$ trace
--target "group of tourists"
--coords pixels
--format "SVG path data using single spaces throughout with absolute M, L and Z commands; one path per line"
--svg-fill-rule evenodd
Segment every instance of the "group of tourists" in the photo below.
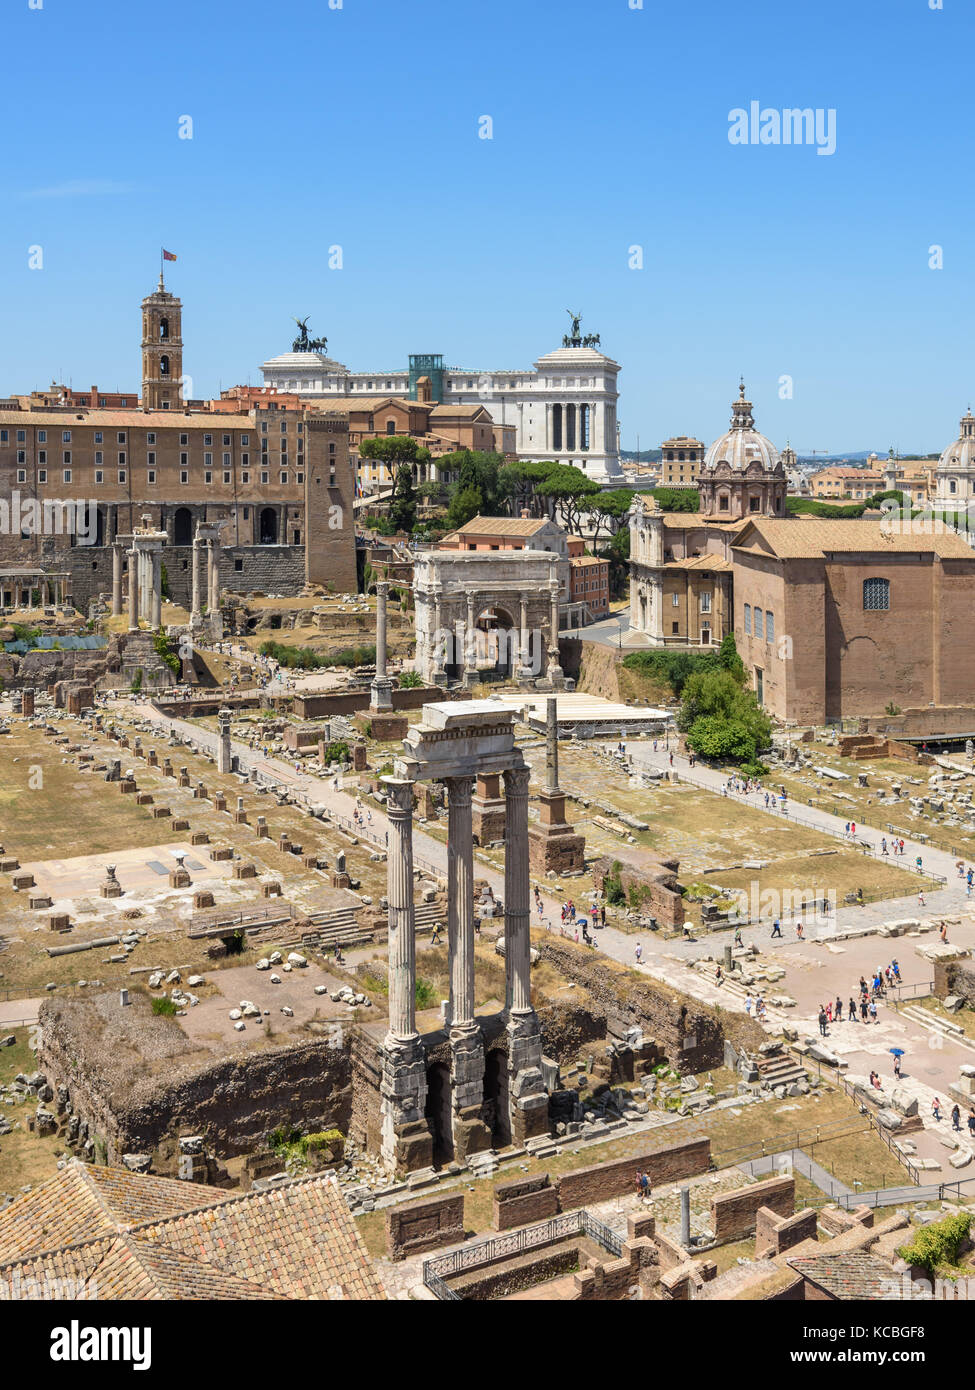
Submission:
M 953 1131 L 960 1132 L 962 1128 L 960 1107 L 956 1102 L 952 1108 L 950 1115 Z M 941 1102 L 938 1096 L 935 1096 L 932 1102 L 932 1115 L 935 1121 L 940 1123 L 942 1116 Z M 970 1107 L 967 1118 L 967 1122 L 970 1138 L 975 1139 L 975 1107 Z
M 870 982 L 861 974 L 857 994 L 850 996 L 846 1010 L 840 995 L 820 1006 L 818 1019 L 821 1036 L 827 1036 L 830 1025 L 843 1022 L 879 1022 L 878 1001 L 885 997 L 888 990 L 902 981 L 897 960 L 893 959 L 890 964 L 876 970 Z M 894 1060 L 894 1075 L 900 1077 L 900 1055 Z

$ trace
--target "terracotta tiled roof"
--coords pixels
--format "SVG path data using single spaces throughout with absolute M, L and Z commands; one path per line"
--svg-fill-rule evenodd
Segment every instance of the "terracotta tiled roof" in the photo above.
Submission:
M 720 556 L 713 554 L 705 554 L 665 562 L 664 569 L 670 569 L 704 571 L 729 572 L 733 570 L 732 563 Z
M 818 519 L 758 519 L 751 522 L 734 543 L 735 547 L 767 549 L 780 558 L 822 558 L 828 553 L 878 554 L 887 553 L 934 553 L 942 557 L 975 560 L 975 551 L 959 536 L 949 531 L 931 535 L 892 532 L 881 521 Z
M 548 518 L 509 518 L 482 516 L 478 515 L 451 534 L 455 536 L 497 535 L 522 537 L 534 535 L 548 524 Z
M 470 404 L 452 403 L 435 404 L 432 411 L 433 416 L 441 415 L 447 417 L 453 416 L 472 417 L 481 412 L 488 415 L 486 407 L 475 403 Z
M 264 1191 L 231 1192 L 189 1183 L 72 1163 L 34 1192 L 21 1197 L 0 1214 L 0 1297 L 52 1298 L 52 1281 L 59 1280 L 67 1298 L 91 1284 L 91 1296 L 100 1299 L 225 1299 L 233 1298 L 382 1299 L 381 1285 L 335 1182 L 323 1177 L 301 1179 Z
M 408 410 L 418 409 L 430 413 L 433 408 L 431 403 L 411 400 L 390 394 L 381 396 L 352 396 L 336 399 L 335 406 L 343 413 L 374 412 L 393 406 L 398 406 Z
M 887 1300 L 904 1297 L 903 1279 L 890 1264 L 876 1256 L 864 1251 L 855 1251 L 850 1253 L 827 1254 L 805 1258 L 788 1259 L 787 1263 L 800 1274 L 824 1290 L 835 1299 L 848 1300 Z
M 87 426 L 100 429 L 168 430 L 209 429 L 213 431 L 239 429 L 253 431 L 255 422 L 248 414 L 194 411 L 187 413 L 181 410 L 145 411 L 139 408 L 125 409 L 100 409 L 76 406 L 56 410 L 0 411 L 0 418 L 4 427 L 36 426 L 41 428 L 68 429 Z
M 705 528 L 723 531 L 740 530 L 747 523 L 742 519 L 725 521 L 714 517 L 703 517 L 698 513 L 669 513 L 665 512 L 662 516 L 664 526 L 675 529 L 692 530 Z

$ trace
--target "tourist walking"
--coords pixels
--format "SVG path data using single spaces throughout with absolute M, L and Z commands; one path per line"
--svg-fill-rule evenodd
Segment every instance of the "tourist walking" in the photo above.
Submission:
M 871 1020 L 875 1023 L 879 1022 L 876 998 L 872 998 L 869 1004 L 869 1012 Z
M 860 1013 L 863 1022 L 867 1022 L 868 1016 L 868 1006 L 866 997 L 865 995 L 861 997 L 860 1008 Z
M 939 1098 L 935 1096 L 932 1102 L 932 1113 L 935 1121 L 940 1123 L 941 1117 L 941 1103 Z
M 899 1081 L 901 1078 L 901 1057 L 895 1054 L 893 1068 L 894 1077 Z
M 800 919 L 796 924 L 796 931 L 797 939 L 802 940 L 803 936 L 804 928 Z
M 975 1139 L 975 1109 L 970 1108 L 967 1120 L 970 1135 L 971 1139 Z
M 827 1014 L 825 1009 L 821 1006 L 818 1017 L 820 1033 L 823 1037 L 827 1036 Z
M 743 944 L 741 928 L 736 926 L 734 937 L 733 948 L 741 948 Z
M 642 958 L 642 944 L 637 941 L 635 948 L 635 955 L 636 963 L 639 964 Z
M 857 1012 L 855 1000 L 851 996 L 849 1003 L 848 1021 L 857 1021 Z
M 774 920 L 770 939 L 781 938 L 782 934 L 779 919 L 775 918 Z
M 951 1113 L 952 1129 L 956 1131 L 961 1131 L 960 1114 L 960 1106 L 956 1103 L 953 1107 Z

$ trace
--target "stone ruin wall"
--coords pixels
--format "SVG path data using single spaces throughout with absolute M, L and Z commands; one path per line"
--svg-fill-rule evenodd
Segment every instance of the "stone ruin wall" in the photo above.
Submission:
M 738 1047 L 754 1053 L 766 1040 L 763 1028 L 745 1015 L 719 1014 L 699 1001 L 668 986 L 596 956 L 590 950 L 558 938 L 548 938 L 537 932 L 532 940 L 542 959 L 550 962 L 562 975 L 586 989 L 590 1000 L 579 1005 L 605 1015 L 608 1034 L 622 1040 L 629 1028 L 639 1027 L 646 1038 L 657 1040 L 675 1071 L 686 1074 L 724 1065 L 724 1041 L 727 1036 Z
M 975 960 L 967 959 L 957 959 L 948 961 L 934 961 L 934 995 L 942 1001 L 953 994 L 963 999 L 965 1008 L 975 1009 Z
M 145 686 L 172 686 L 177 682 L 174 674 L 155 650 L 153 633 L 145 632 L 129 634 L 115 634 L 109 637 L 107 645 L 102 649 L 68 651 L 46 650 L 29 651 L 21 655 L 0 652 L 0 675 L 7 689 L 31 688 L 45 690 L 61 681 L 79 682 L 102 689 L 128 687 L 136 670 L 143 669 Z
M 339 1049 L 322 1039 L 230 1055 L 200 1066 L 198 1049 L 180 1044 L 166 1057 L 118 1065 L 117 1030 L 98 1028 L 98 1005 L 110 1002 L 117 1016 L 123 1012 L 116 993 L 77 1000 L 46 1001 L 40 1012 L 41 1040 L 38 1063 L 52 1087 L 66 1087 L 72 1112 L 80 1121 L 79 1149 L 87 1138 L 105 1146 L 105 1162 L 118 1165 L 124 1153 L 152 1153 L 156 1173 L 175 1169 L 179 1134 L 201 1134 L 211 1155 L 222 1160 L 266 1148 L 267 1135 L 279 1125 L 295 1126 L 308 1133 L 334 1128 L 348 1134 L 352 1097 L 349 1036 Z M 172 1020 L 152 1018 L 146 1036 L 157 1035 L 156 1024 L 171 1025 Z M 124 1013 L 138 1008 L 135 1000 Z
M 598 858 L 593 867 L 593 877 L 597 892 L 604 892 L 606 877 L 613 877 L 613 865 L 618 864 L 620 885 L 629 905 L 631 888 L 643 897 L 641 903 L 632 910 L 656 917 L 661 925 L 672 930 L 682 928 L 685 919 L 684 900 L 679 888 L 677 876 L 679 864 L 676 860 L 648 860 L 644 863 L 631 862 L 621 855 L 609 855 Z

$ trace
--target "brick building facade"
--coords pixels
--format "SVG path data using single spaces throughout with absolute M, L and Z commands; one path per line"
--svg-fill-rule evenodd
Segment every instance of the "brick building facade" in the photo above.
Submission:
M 143 405 L 139 408 L 120 409 L 38 403 L 22 409 L 19 399 L 0 404 L 0 496 L 9 499 L 10 523 L 0 537 L 0 562 L 65 570 L 71 574 L 76 607 L 111 589 L 112 542 L 131 533 L 145 515 L 167 538 L 165 561 L 172 598 L 188 603 L 192 540 L 198 523 L 217 524 L 221 533 L 221 586 L 239 592 L 255 589 L 298 593 L 306 582 L 353 591 L 356 587 L 353 490 L 347 415 L 291 406 L 272 397 L 255 400 L 248 409 L 223 401 L 218 409 L 190 410 L 182 402 L 181 302 L 161 287 L 142 304 Z M 72 503 L 77 523 L 73 527 L 61 504 Z

